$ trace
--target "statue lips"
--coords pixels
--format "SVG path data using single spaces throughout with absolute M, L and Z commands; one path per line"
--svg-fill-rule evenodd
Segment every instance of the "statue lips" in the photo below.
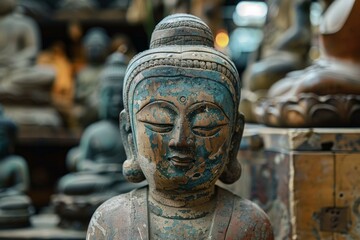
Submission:
M 190 169 L 192 166 L 194 162 L 194 158 L 187 156 L 172 156 L 167 159 L 176 167 L 184 169 Z

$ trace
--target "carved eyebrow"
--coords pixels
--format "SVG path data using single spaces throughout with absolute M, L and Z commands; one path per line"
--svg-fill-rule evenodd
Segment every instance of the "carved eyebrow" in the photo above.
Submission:
M 223 110 L 220 106 L 215 103 L 206 101 L 201 101 L 203 102 L 198 102 L 193 104 L 188 110 L 187 116 L 192 117 L 195 113 L 200 111 L 203 107 L 204 108 L 208 107 L 218 109 L 229 121 L 229 117 L 228 116 Z M 203 110 L 202 112 L 204 112 Z
M 151 101 L 140 108 L 135 114 L 137 114 L 143 110 L 145 108 L 154 105 L 158 105 L 165 104 L 165 106 L 161 106 L 161 108 L 164 108 L 171 111 L 172 113 L 177 114 L 178 114 L 178 110 L 176 106 L 172 103 L 168 101 L 164 100 L 154 100 L 156 101 Z

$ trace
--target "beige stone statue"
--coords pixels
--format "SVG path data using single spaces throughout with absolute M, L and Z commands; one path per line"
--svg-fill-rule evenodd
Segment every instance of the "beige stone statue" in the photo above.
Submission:
M 126 152 L 127 158 L 123 166 L 123 173 L 131 182 L 138 182 L 146 179 L 150 185 L 112 198 L 99 207 L 92 217 L 87 234 L 87 239 L 244 239 L 273 239 L 272 229 L 266 214 L 255 204 L 214 185 L 218 179 L 226 183 L 232 183 L 240 177 L 241 169 L 236 157 L 242 133 L 244 121 L 243 115 L 237 111 L 240 98 L 240 80 L 234 64 L 225 55 L 213 49 L 212 34 L 208 26 L 197 17 L 185 14 L 175 14 L 165 18 L 158 24 L 153 33 L 150 50 L 142 52 L 132 59 L 127 69 L 123 92 L 125 110 L 120 114 L 120 129 Z

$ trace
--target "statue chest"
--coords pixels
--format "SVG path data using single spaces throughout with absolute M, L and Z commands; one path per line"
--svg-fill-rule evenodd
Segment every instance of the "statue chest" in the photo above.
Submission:
M 150 235 L 155 239 L 211 239 L 211 230 L 213 214 L 209 214 L 203 218 L 191 219 L 171 219 L 160 216 L 150 213 Z

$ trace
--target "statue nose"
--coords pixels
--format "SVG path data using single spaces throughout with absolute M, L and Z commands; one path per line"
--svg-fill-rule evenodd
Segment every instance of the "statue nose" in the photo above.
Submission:
M 181 121 L 173 130 L 173 134 L 171 139 L 169 143 L 169 147 L 174 148 L 178 148 L 176 149 L 183 148 L 188 148 L 192 146 L 194 142 L 189 125 L 189 124 L 184 121 Z

